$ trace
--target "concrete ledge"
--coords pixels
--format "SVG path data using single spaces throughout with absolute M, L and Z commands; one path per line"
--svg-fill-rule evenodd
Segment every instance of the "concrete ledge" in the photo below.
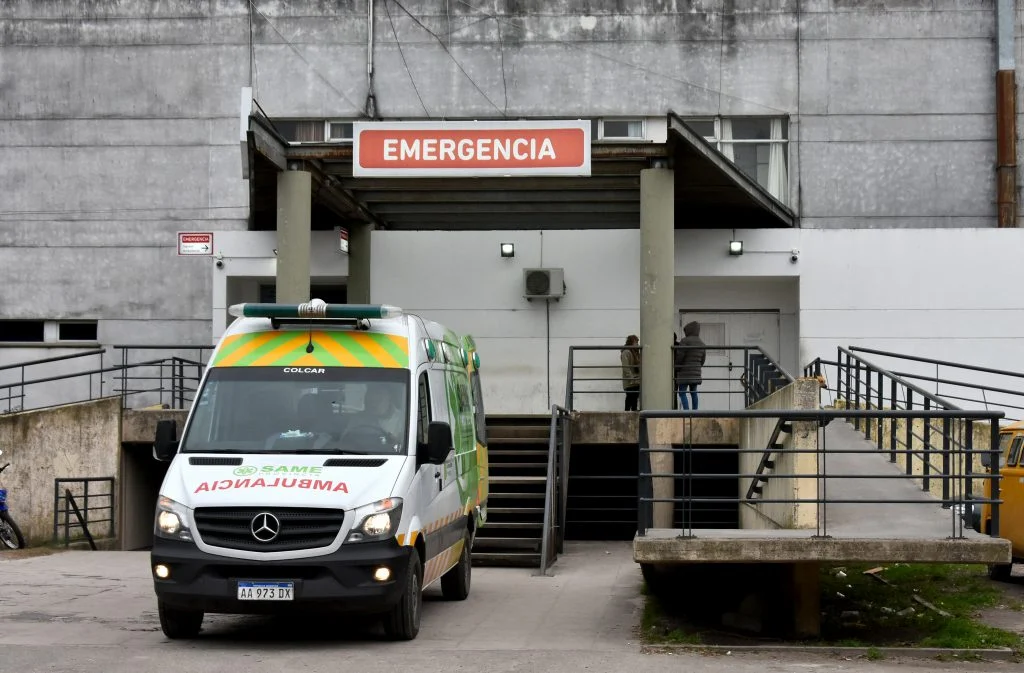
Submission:
M 806 530 L 698 530 L 692 538 L 680 537 L 682 530 L 656 529 L 634 539 L 634 561 L 643 564 L 725 563 L 794 563 L 818 561 L 848 563 L 856 562 L 889 563 L 893 562 L 991 564 L 1009 563 L 1011 559 L 1011 546 L 1008 540 L 977 535 L 961 539 L 901 537 L 888 539 L 880 537 L 815 538 Z
M 1015 661 L 1019 658 L 1014 651 L 1008 648 L 974 649 L 893 647 L 860 647 L 785 645 L 744 645 L 736 646 L 685 644 L 652 644 L 644 644 L 641 648 L 642 653 L 654 653 L 670 651 L 702 652 L 718 654 L 733 653 L 745 653 L 814 654 L 839 656 L 852 658 L 857 657 L 881 656 L 885 658 L 911 658 L 934 659 L 940 657 L 955 657 L 965 660 L 976 658 L 1001 661 Z
M 153 444 L 155 437 L 156 424 L 159 420 L 170 419 L 177 420 L 179 434 L 188 415 L 188 410 L 154 409 L 140 409 L 136 410 L 128 409 L 122 412 L 121 441 L 124 442 Z
M 684 444 L 737 446 L 739 442 L 739 424 L 737 419 L 700 418 L 687 420 L 681 419 L 650 419 L 649 428 L 652 444 Z M 572 436 L 573 444 L 638 444 L 639 419 L 635 412 L 575 412 L 573 417 Z

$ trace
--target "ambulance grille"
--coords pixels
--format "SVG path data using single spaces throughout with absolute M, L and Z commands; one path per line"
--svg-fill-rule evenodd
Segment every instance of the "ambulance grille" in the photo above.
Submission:
M 327 547 L 335 541 L 341 529 L 344 518 L 344 510 L 313 508 L 207 508 L 196 508 L 194 515 L 198 535 L 204 543 L 217 547 L 247 551 L 274 552 L 301 550 Z M 265 513 L 273 515 L 279 523 L 279 531 L 272 540 L 263 543 L 253 535 L 253 518 Z

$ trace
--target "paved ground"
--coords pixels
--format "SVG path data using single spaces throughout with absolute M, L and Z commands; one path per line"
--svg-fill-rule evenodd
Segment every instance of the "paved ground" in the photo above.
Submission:
M 475 568 L 471 598 L 460 604 L 433 599 L 425 604 L 421 634 L 413 643 L 385 643 L 375 630 L 356 622 L 284 622 L 266 618 L 210 616 L 199 639 L 189 642 L 167 641 L 159 630 L 145 552 L 74 552 L 7 561 L 0 553 L 0 672 L 140 673 L 207 672 L 224 667 L 251 672 L 290 670 L 388 672 L 409 668 L 421 673 L 468 671 L 560 672 L 697 671 L 709 673 L 812 670 L 829 671 L 907 671 L 1020 670 L 1016 664 L 938 664 L 926 661 L 886 662 L 849 661 L 821 656 L 644 654 L 633 635 L 642 605 L 639 594 L 640 577 L 628 543 L 573 544 L 556 566 L 555 577 L 535 577 L 526 569 Z

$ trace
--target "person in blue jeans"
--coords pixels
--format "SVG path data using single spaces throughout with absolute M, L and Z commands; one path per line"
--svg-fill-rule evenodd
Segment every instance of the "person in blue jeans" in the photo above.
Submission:
M 706 344 L 699 338 L 700 326 L 698 322 L 694 321 L 684 326 L 684 338 L 678 341 L 674 350 L 674 361 L 675 377 L 681 409 L 686 410 L 690 409 L 687 398 L 687 392 L 692 400 L 692 406 L 694 410 L 698 409 L 698 399 L 697 388 L 702 382 L 702 369 L 706 356 Z

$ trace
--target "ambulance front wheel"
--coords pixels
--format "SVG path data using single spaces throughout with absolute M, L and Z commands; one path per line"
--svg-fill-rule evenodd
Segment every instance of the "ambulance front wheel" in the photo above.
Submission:
M 167 607 L 161 600 L 158 604 L 158 612 L 161 628 L 166 637 L 170 639 L 190 639 L 195 637 L 199 634 L 204 617 L 204 613 L 200 611 L 180 610 Z
M 383 620 L 384 631 L 387 637 L 394 640 L 412 640 L 418 635 L 422 602 L 422 566 L 419 554 L 414 552 L 411 556 L 406 575 L 405 586 L 400 599 Z
M 465 600 L 470 593 L 471 575 L 471 541 L 467 534 L 457 565 L 444 574 L 441 578 L 442 595 L 447 600 Z

